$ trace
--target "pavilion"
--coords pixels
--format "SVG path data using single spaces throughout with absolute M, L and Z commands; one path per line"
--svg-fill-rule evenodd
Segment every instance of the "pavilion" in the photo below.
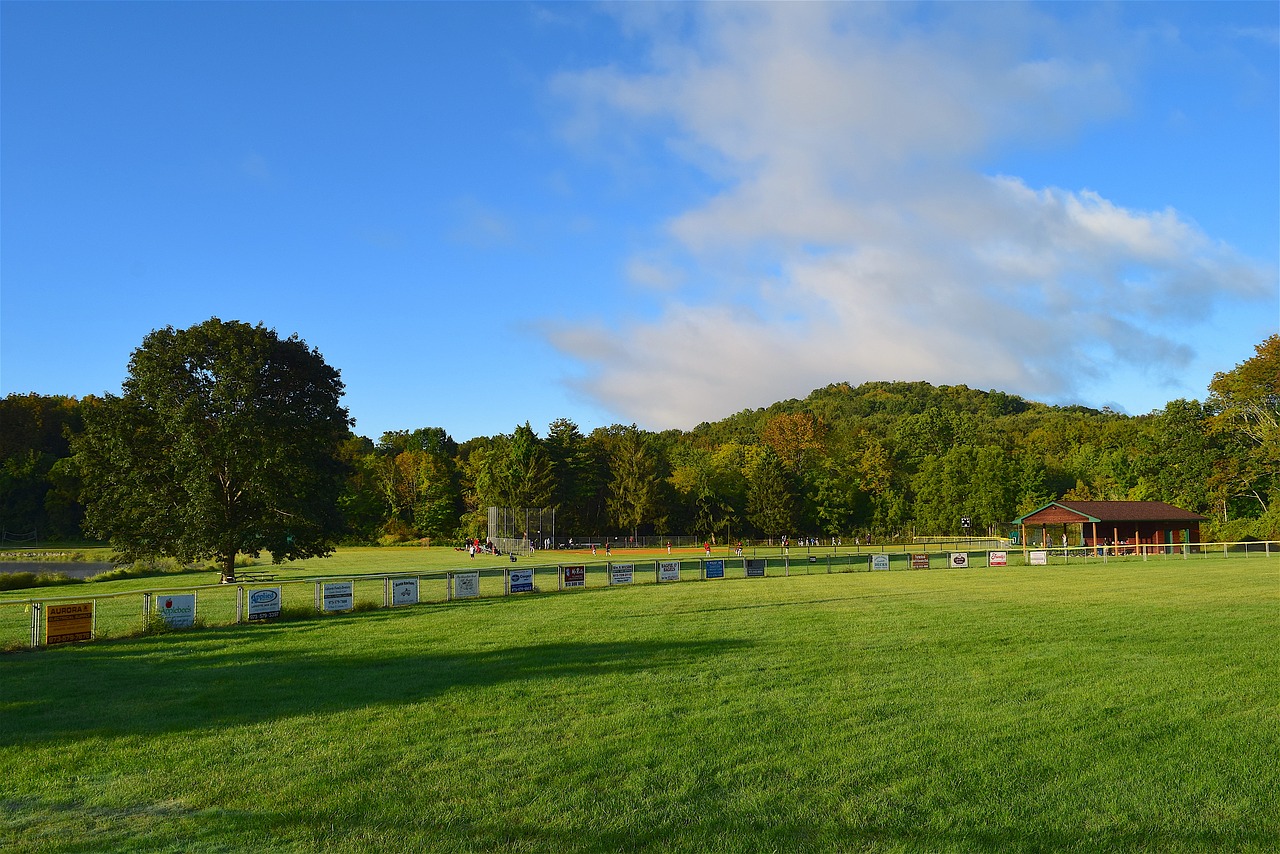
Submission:
M 1021 542 L 1026 546 L 1028 530 L 1040 529 L 1040 545 L 1048 546 L 1049 527 L 1060 528 L 1071 544 L 1092 547 L 1108 545 L 1116 546 L 1167 545 L 1200 542 L 1199 524 L 1205 517 L 1160 501 L 1085 501 L 1061 500 L 1052 502 L 1014 520 L 1014 524 L 1020 526 Z M 1079 537 L 1073 537 L 1067 533 L 1079 525 Z

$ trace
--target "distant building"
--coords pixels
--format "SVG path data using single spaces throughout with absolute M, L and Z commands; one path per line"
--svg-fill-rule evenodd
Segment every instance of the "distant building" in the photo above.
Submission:
M 1049 541 L 1049 528 L 1060 529 L 1071 545 L 1095 546 L 1106 545 L 1120 546 L 1165 545 L 1200 542 L 1199 526 L 1205 517 L 1160 501 L 1074 501 L 1062 500 L 1049 503 L 1015 520 L 1014 524 L 1020 526 L 1022 544 L 1028 544 L 1028 533 L 1039 533 L 1040 545 L 1052 547 L 1059 544 Z

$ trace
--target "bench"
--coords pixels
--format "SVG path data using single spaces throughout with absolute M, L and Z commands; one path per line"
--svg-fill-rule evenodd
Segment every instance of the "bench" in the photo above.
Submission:
M 275 581 L 276 577 L 275 573 L 265 570 L 242 570 L 236 572 L 236 583 L 261 583 Z

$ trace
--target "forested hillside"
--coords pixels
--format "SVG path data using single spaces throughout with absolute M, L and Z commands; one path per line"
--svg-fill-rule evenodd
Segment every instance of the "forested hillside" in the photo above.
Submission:
M 687 535 L 725 539 L 742 537 L 960 534 L 960 517 L 971 518 L 974 531 L 1002 531 L 1014 517 L 1057 498 L 1163 500 L 1210 517 L 1201 530 L 1206 539 L 1280 538 L 1280 425 L 1280 335 L 1258 344 L 1256 357 L 1216 376 L 1205 401 L 1177 400 L 1149 415 L 1128 416 L 1105 410 L 1044 405 L 997 391 L 894 381 L 831 385 L 807 395 L 682 431 L 647 432 L 635 426 L 617 425 L 584 433 L 569 419 L 559 419 L 540 432 L 527 422 L 508 433 L 457 441 L 440 428 L 427 427 L 385 434 L 376 441 L 352 435 L 344 450 L 350 471 L 343 503 L 351 541 L 452 540 L 466 535 L 485 536 L 487 507 L 556 507 L 558 536 Z M 82 410 L 96 401 L 13 394 L 0 402 L 0 518 L 9 534 L 39 529 L 41 537 L 77 537 L 80 518 L 74 460 L 68 457 L 68 436 L 80 428 Z

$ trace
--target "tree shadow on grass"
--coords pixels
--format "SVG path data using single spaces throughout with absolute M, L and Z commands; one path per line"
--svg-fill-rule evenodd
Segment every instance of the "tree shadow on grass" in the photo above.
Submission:
M 161 733 L 249 724 L 304 714 L 320 714 L 388 704 L 425 702 L 452 690 L 570 677 L 616 676 L 681 666 L 745 645 L 740 641 L 555 642 L 464 652 L 408 649 L 402 639 L 389 643 L 384 651 L 343 654 L 332 646 L 280 649 L 259 643 L 272 629 L 240 627 L 226 630 L 188 634 L 161 657 L 145 645 L 173 639 L 161 637 L 139 642 L 80 647 L 73 655 L 32 655 L 4 661 L 0 670 L 0 747 L 96 737 Z M 284 626 L 293 638 L 325 626 L 319 622 Z

